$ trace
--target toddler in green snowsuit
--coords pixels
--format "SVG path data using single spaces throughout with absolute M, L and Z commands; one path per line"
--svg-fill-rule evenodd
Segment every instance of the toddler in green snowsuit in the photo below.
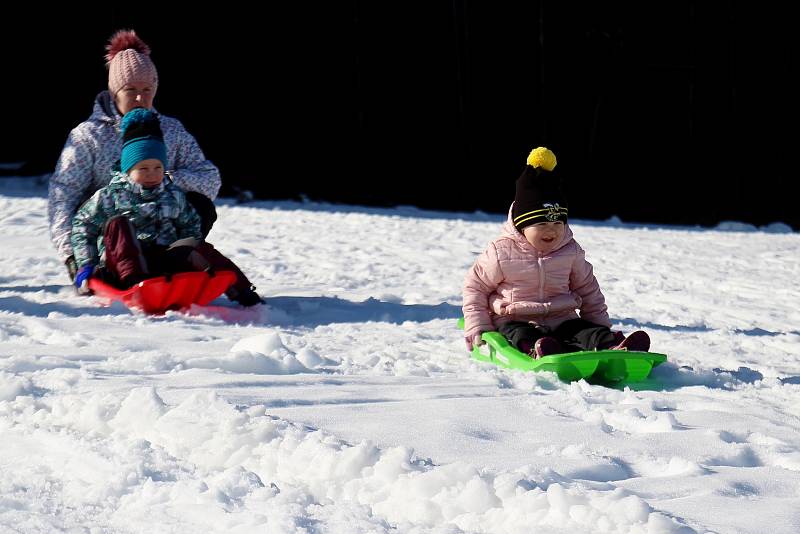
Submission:
M 247 306 L 263 302 L 246 276 L 227 258 L 203 240 L 200 218 L 181 189 L 164 178 L 166 151 L 157 116 L 150 110 L 138 108 L 126 114 L 121 123 L 124 142 L 118 171 L 114 171 L 111 182 L 99 190 L 79 208 L 73 220 L 72 245 L 78 270 L 74 283 L 80 293 L 88 293 L 88 278 L 101 275 L 106 281 L 123 288 L 129 287 L 144 279 L 176 272 L 198 270 L 233 270 L 238 279 L 226 292 L 229 298 Z

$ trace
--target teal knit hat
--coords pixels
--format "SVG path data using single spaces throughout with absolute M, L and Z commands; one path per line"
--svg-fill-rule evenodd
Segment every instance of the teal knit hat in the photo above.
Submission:
M 167 155 L 159 120 L 156 114 L 150 110 L 141 108 L 136 108 L 127 113 L 123 118 L 121 122 L 123 145 L 120 164 L 122 172 L 126 173 L 139 162 L 146 159 L 159 159 L 166 169 Z

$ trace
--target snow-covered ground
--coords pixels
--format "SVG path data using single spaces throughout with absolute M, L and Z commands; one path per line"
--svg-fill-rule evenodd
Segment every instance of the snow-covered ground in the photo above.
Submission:
M 573 221 L 573 230 L 595 268 L 616 327 L 627 332 L 642 328 L 650 332 L 654 350 L 670 356 L 644 383 L 623 388 L 560 382 L 555 376 L 502 370 L 469 359 L 457 323 L 462 278 L 475 257 L 498 232 L 504 216 L 282 202 L 219 203 L 219 219 L 208 238 L 247 272 L 269 304 L 248 310 L 233 305 L 223 297 L 206 306 L 154 318 L 74 295 L 47 235 L 46 190 L 23 180 L 0 180 L 0 532 L 276 532 L 281 533 L 644 532 L 798 533 L 800 526 L 800 235 L 778 224 L 759 230 L 733 223 L 710 229 Z

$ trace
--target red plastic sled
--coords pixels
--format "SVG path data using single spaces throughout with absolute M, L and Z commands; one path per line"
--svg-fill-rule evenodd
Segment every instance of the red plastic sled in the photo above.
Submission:
M 161 314 L 168 310 L 177 310 L 187 308 L 193 304 L 206 305 L 223 293 L 236 279 L 236 275 L 231 271 L 218 271 L 213 275 L 203 272 L 187 272 L 174 274 L 169 279 L 163 276 L 145 280 L 128 289 L 122 290 L 108 284 L 98 279 L 90 278 L 89 287 L 96 296 L 113 301 L 121 301 L 130 308 L 138 308 L 149 314 Z

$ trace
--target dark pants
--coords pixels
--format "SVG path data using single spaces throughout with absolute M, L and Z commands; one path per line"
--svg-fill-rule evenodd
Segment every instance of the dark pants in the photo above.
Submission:
M 253 285 L 249 279 L 244 274 L 233 262 L 213 247 L 210 243 L 202 242 L 195 249 L 202 257 L 210 263 L 213 270 L 226 270 L 233 271 L 236 275 L 236 280 L 231 287 L 235 290 L 234 295 L 250 289 Z
M 103 241 L 105 248 L 105 262 L 104 269 L 99 273 L 95 273 L 95 276 L 100 275 L 105 281 L 122 288 L 126 288 L 144 279 L 149 271 L 149 262 L 145 259 L 144 252 L 139 241 L 135 236 L 135 232 L 129 219 L 123 216 L 115 216 L 107 221 L 103 230 Z
M 565 352 L 588 351 L 607 348 L 615 343 L 614 333 L 607 327 L 598 325 L 582 319 L 572 319 L 562 323 L 554 329 L 533 325 L 527 322 L 515 321 L 504 324 L 497 330 L 519 350 L 528 353 L 535 342 L 541 337 L 550 336 L 561 342 Z
M 102 277 L 108 282 L 122 288 L 127 288 L 144 279 L 181 272 L 211 270 L 229 270 L 234 272 L 237 278 L 232 287 L 239 291 L 250 289 L 251 283 L 238 267 L 210 244 L 193 238 L 180 240 L 169 246 L 157 245 L 144 246 L 136 237 L 135 231 L 129 219 L 122 215 L 111 218 L 104 227 L 105 267 Z
M 214 223 L 217 219 L 217 215 L 215 207 L 213 203 L 209 198 L 202 194 L 197 192 L 190 191 L 185 193 L 187 200 L 193 207 L 200 217 L 201 221 L 201 230 L 203 238 L 206 238 Z

